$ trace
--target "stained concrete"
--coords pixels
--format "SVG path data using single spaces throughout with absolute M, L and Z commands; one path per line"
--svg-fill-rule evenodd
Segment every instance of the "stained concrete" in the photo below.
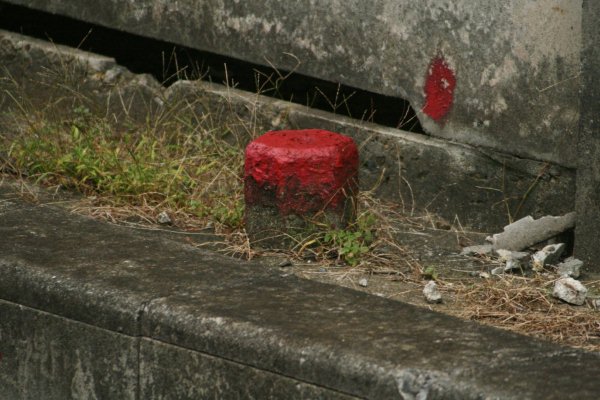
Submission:
M 576 257 L 584 261 L 584 270 L 589 271 L 600 272 L 600 246 L 598 246 L 598 237 L 600 230 L 600 119 L 599 115 L 600 105 L 600 79 L 598 72 L 600 65 L 600 51 L 598 47 L 600 40 L 600 28 L 598 24 L 600 20 L 600 3 L 586 0 L 584 4 L 584 26 L 582 64 L 581 117 L 578 146 L 577 195 L 576 209 L 577 213 L 577 222 L 575 252 Z
M 0 399 L 12 400 L 25 399 L 114 399 L 133 400 L 137 399 L 138 350 L 138 339 L 27 307 L 20 304 L 0 300 Z M 8 275 L 5 270 L 0 268 L 3 277 Z
M 165 90 L 150 76 L 132 74 L 110 59 L 10 33 L 0 31 L 0 56 L 11 61 L 5 66 L 14 82 L 0 79 L 0 107 L 0 127 L 12 120 L 11 113 L 20 113 L 20 107 L 8 93 L 36 109 L 57 103 L 56 114 L 65 113 L 82 104 L 94 112 L 127 126 L 128 121 L 146 121 L 147 115 L 176 115 L 182 120 L 200 121 L 213 130 L 215 126 L 226 127 L 232 134 L 232 140 L 246 141 L 269 130 L 321 128 L 351 136 L 360 148 L 359 182 L 362 190 L 372 190 L 375 195 L 401 204 L 408 213 L 412 210 L 427 210 L 466 227 L 489 232 L 501 230 L 510 220 L 525 216 L 562 215 L 574 210 L 575 174 L 572 169 L 511 155 L 380 126 L 205 82 L 180 81 Z M 5 131 L 16 131 L 10 125 Z
M 406 98 L 416 111 L 424 128 L 432 135 L 570 167 L 576 166 L 576 140 L 579 111 L 578 99 L 582 22 L 581 0 L 510 0 L 499 2 L 468 0 L 445 2 L 436 1 L 382 0 L 367 3 L 360 0 L 342 1 L 334 0 L 302 2 L 271 0 L 240 2 L 236 0 L 185 0 L 176 2 L 115 0 L 72 2 L 57 0 L 10 0 L 6 2 L 66 16 L 145 36 L 283 69 L 294 70 L 308 75 L 391 96 Z M 436 121 L 423 112 L 426 104 L 425 83 L 432 61 L 441 56 L 457 79 L 449 114 Z
M 38 331 L 46 344 L 59 339 L 72 355 L 95 343 L 107 353 L 94 367 L 101 371 L 110 354 L 137 337 L 142 336 L 139 370 L 140 392 L 154 398 L 162 398 L 178 381 L 202 398 L 202 390 L 188 382 L 205 366 L 222 386 L 213 388 L 228 393 L 242 393 L 247 384 L 234 378 L 258 376 L 258 385 L 251 394 L 259 398 L 265 393 L 289 393 L 290 398 L 333 393 L 366 398 L 523 399 L 593 398 L 600 390 L 595 370 L 600 366 L 600 355 L 566 348 L 344 288 L 307 281 L 253 263 L 234 260 L 157 235 L 94 221 L 51 206 L 24 205 L 10 189 L 0 188 L 0 199 L 12 202 L 0 216 L 0 299 L 11 304 L 8 315 L 15 314 L 21 305 L 54 315 L 50 319 L 65 327 Z M 36 311 L 0 319 L 1 342 L 33 347 L 35 336 L 24 335 L 32 326 L 51 326 L 48 322 L 35 323 Z M 29 379 L 35 379 L 44 367 L 43 348 L 28 363 Z M 176 376 L 161 378 L 166 360 L 190 362 L 173 366 Z M 0 380 L 11 381 L 14 371 L 0 368 Z M 88 331 L 107 332 L 104 341 Z M 73 330 L 85 324 L 92 329 Z
M 178 400 L 191 399 L 277 399 L 351 400 L 357 398 L 267 371 L 253 368 L 221 358 L 148 339 L 142 339 L 140 351 L 140 399 Z

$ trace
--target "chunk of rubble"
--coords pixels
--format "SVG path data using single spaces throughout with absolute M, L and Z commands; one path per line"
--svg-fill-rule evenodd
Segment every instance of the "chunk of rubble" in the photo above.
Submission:
M 570 304 L 576 305 L 580 305 L 584 304 L 588 291 L 586 287 L 580 282 L 572 278 L 568 277 L 564 277 L 557 280 L 554 287 L 553 292 L 553 296 L 557 298 Z
M 166 211 L 162 211 L 164 212 L 159 213 L 157 217 L 157 222 L 160 224 L 164 225 L 168 225 L 172 224 L 172 221 L 169 215 Z
M 504 249 L 516 251 L 521 251 L 525 249 L 575 227 L 575 211 L 561 216 L 546 216 L 536 220 L 529 216 L 520 219 L 504 227 L 504 231 L 487 238 L 491 243 L 494 249 Z
M 498 249 L 494 251 L 498 256 L 501 261 L 505 261 L 514 260 L 521 261 L 530 256 L 530 253 L 526 252 L 513 251 L 505 249 Z
M 503 269 L 505 271 L 503 272 L 508 272 L 517 271 L 517 270 L 521 271 L 524 269 L 523 266 L 522 261 L 518 259 L 508 259 Z
M 532 269 L 537 272 L 542 271 L 545 265 L 557 263 L 565 248 L 565 243 L 559 243 L 546 246 L 541 250 L 533 254 L 532 259 Z
M 442 296 L 437 287 L 437 285 L 435 281 L 429 281 L 425 286 L 423 290 L 423 293 L 428 303 L 441 303 L 442 301 Z
M 469 256 L 486 255 L 491 255 L 493 251 L 493 246 L 490 244 L 485 244 L 481 245 L 475 245 L 462 248 L 461 255 Z
M 524 266 L 524 260 L 529 257 L 530 257 L 530 253 L 526 252 L 521 252 L 504 249 L 499 249 L 494 251 L 496 255 L 498 255 L 499 260 L 505 262 L 503 269 L 503 272 L 522 271 Z
M 504 274 L 505 270 L 505 267 L 501 266 L 493 268 L 490 272 L 493 275 L 500 275 Z
M 580 274 L 580 270 L 584 263 L 580 260 L 573 257 L 569 257 L 562 262 L 558 264 L 558 274 L 562 276 L 570 277 L 575 278 L 579 278 Z
M 365 278 L 361 278 L 360 280 L 359 278 L 358 284 L 362 287 L 367 287 L 368 285 L 368 280 Z

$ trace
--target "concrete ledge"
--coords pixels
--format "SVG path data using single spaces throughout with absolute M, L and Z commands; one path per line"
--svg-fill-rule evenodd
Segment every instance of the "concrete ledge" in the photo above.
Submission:
M 24 205 L 5 188 L 0 191 L 0 284 L 0 353 L 0 398 L 54 398 L 215 398 L 360 398 L 529 399 L 595 398 L 600 389 L 596 371 L 600 365 L 600 355 L 565 348 L 343 288 L 303 280 L 252 263 L 237 261 L 184 245 L 158 234 L 104 224 L 49 206 Z M 35 382 L 34 386 L 23 387 L 23 382 Z

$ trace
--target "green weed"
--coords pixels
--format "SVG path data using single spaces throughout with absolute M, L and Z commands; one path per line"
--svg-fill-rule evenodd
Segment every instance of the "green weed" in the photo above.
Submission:
M 171 124 L 150 132 L 145 125 L 133 126 L 120 130 L 106 119 L 94 116 L 85 107 L 78 107 L 67 117 L 56 120 L 40 116 L 25 126 L 24 130 L 10 140 L 6 138 L 0 142 L 0 150 L 7 154 L 11 169 L 40 183 L 48 185 L 57 185 L 88 195 L 100 196 L 114 205 L 146 206 L 185 214 L 207 220 L 212 220 L 230 227 L 238 227 L 242 224 L 243 206 L 241 197 L 242 189 L 240 173 L 243 165 L 242 150 L 237 144 L 231 144 L 222 138 L 227 132 L 203 130 L 190 131 L 184 123 Z
M 375 222 L 375 215 L 368 213 L 360 215 L 355 223 L 348 228 L 328 231 L 323 235 L 323 243 L 330 251 L 333 250 L 339 255 L 339 257 L 352 266 L 356 266 L 370 251 L 370 245 L 374 242 L 374 237 L 372 229 Z

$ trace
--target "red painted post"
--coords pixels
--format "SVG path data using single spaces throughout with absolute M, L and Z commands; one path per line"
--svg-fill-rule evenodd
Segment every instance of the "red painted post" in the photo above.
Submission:
M 245 187 L 246 227 L 251 242 L 262 247 L 291 247 L 316 223 L 328 225 L 332 229 L 346 226 L 354 217 L 354 197 L 358 189 L 358 150 L 352 139 L 337 133 L 316 129 L 290 130 L 268 132 L 250 143 L 246 148 L 244 180 Z

